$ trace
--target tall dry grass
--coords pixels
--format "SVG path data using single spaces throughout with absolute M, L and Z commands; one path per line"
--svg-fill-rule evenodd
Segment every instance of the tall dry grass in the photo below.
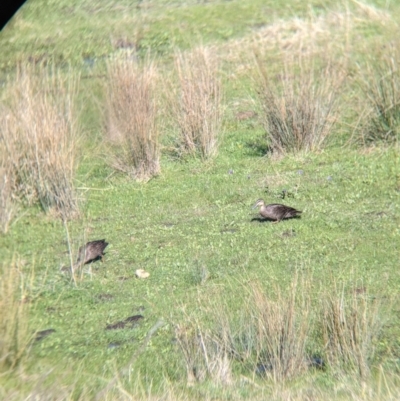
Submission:
M 211 330 L 207 330 L 192 324 L 178 324 L 175 329 L 175 333 L 178 345 L 183 357 L 187 375 L 187 385 L 191 386 L 197 382 L 201 382 L 209 378 L 213 383 L 228 385 L 232 383 L 232 345 L 229 336 L 229 326 L 225 325 L 221 326 L 221 330 L 214 332 Z
M 300 61 L 298 69 L 292 64 L 286 64 L 282 73 L 277 77 L 271 78 L 266 71 L 265 66 L 256 56 L 259 74 L 257 80 L 259 99 L 262 111 L 262 122 L 266 132 L 270 149 L 277 154 L 283 154 L 288 152 L 311 151 L 320 149 L 333 130 L 334 125 L 338 117 L 339 90 L 342 80 L 341 76 L 328 67 L 317 71 L 310 65 L 303 65 Z
M 368 65 L 365 73 L 363 73 L 360 82 L 363 97 L 367 102 L 367 113 L 364 117 L 364 122 L 361 126 L 361 135 L 359 139 L 366 145 L 378 142 L 383 142 L 392 143 L 400 140 L 400 73 L 399 64 L 400 56 L 398 50 L 393 50 L 389 54 L 385 54 L 378 64 L 373 65 Z
M 171 88 L 168 96 L 171 113 L 171 117 L 179 131 L 179 153 L 184 154 L 199 155 L 204 158 L 212 157 L 217 153 L 221 129 L 222 107 L 222 88 L 221 81 L 218 75 L 218 59 L 211 49 L 204 47 L 198 47 L 189 53 L 177 52 L 175 58 L 175 67 L 178 79 L 178 83 L 176 87 Z
M 318 295 L 318 303 L 312 300 L 311 289 L 316 284 L 306 278 L 299 279 L 295 277 L 287 291 L 279 289 L 266 291 L 259 282 L 249 282 L 241 292 L 243 297 L 241 310 L 232 311 L 223 299 L 215 299 L 213 303 L 204 307 L 200 304 L 198 309 L 206 313 L 206 319 L 193 318 L 187 314 L 184 322 L 175 326 L 175 335 L 187 376 L 187 383 L 191 385 L 207 380 L 219 385 L 235 384 L 235 373 L 239 369 L 248 375 L 261 377 L 276 383 L 283 383 L 299 377 L 305 377 L 309 369 L 327 369 L 342 377 L 352 376 L 362 380 L 368 379 L 374 360 L 375 345 L 380 341 L 382 322 L 382 309 L 379 301 L 362 292 L 341 292 L 336 285 L 331 292 Z
M 159 130 L 157 122 L 157 110 L 156 95 L 157 73 L 155 63 L 147 61 L 143 65 L 139 65 L 137 61 L 130 58 L 118 58 L 109 61 L 107 67 L 108 75 L 107 98 L 106 104 L 108 120 L 107 127 L 108 138 L 117 144 L 115 156 L 113 162 L 113 166 L 140 181 L 145 181 L 160 173 L 160 145 Z
M 325 297 L 322 303 L 322 314 L 320 322 L 323 341 L 327 360 L 330 366 L 343 372 L 350 371 L 357 372 L 364 380 L 369 375 L 375 349 L 376 342 L 379 337 L 382 322 L 380 314 L 380 302 L 376 299 L 371 299 L 366 292 L 357 293 L 353 291 L 350 296 L 345 297 L 344 292 L 337 291 L 333 294 Z
M 19 67 L 14 78 L 7 84 L 5 104 L 0 110 L 0 141 L 2 149 L 1 163 L 12 178 L 11 182 L 13 197 L 22 199 L 29 204 L 39 202 L 45 212 L 54 212 L 65 220 L 77 215 L 79 211 L 78 203 L 73 182 L 77 164 L 76 162 L 78 130 L 73 101 L 77 91 L 78 79 L 49 68 Z
M 311 311 L 309 298 L 303 295 L 298 287 L 297 279 L 293 279 L 290 293 L 286 294 L 278 290 L 274 296 L 268 296 L 259 283 L 251 283 L 244 291 L 247 295 L 243 301 L 243 307 L 240 320 L 223 305 L 214 305 L 207 315 L 212 321 L 211 327 L 206 327 L 198 321 L 194 321 L 189 318 L 182 324 L 177 325 L 175 332 L 179 348 L 181 352 L 186 369 L 189 384 L 208 379 L 218 384 L 230 384 L 234 381 L 233 367 L 235 363 L 251 369 L 250 374 L 258 373 L 275 381 L 280 382 L 297 376 L 304 372 L 308 365 L 308 357 L 306 353 L 306 348 L 310 326 L 310 315 Z
M 284 292 L 277 288 L 274 293 L 268 292 L 257 282 L 250 282 L 246 291 L 248 295 L 244 303 L 245 307 L 241 313 L 242 316 L 236 326 L 235 334 L 230 335 L 233 340 L 232 347 L 237 358 L 246 366 L 250 367 L 254 373 L 276 382 L 281 382 L 300 375 L 307 369 L 309 359 L 306 348 L 311 327 L 311 303 L 308 294 L 308 286 L 306 282 L 299 285 L 298 278 L 294 277 L 289 292 Z
M 254 350 L 257 360 L 265 374 L 269 375 L 276 381 L 281 381 L 298 375 L 305 370 L 307 357 L 306 352 L 306 344 L 310 328 L 310 299 L 302 295 L 298 287 L 297 279 L 292 281 L 290 293 L 285 295 L 279 290 L 275 299 L 270 299 L 257 283 L 251 285 L 251 301 L 252 309 L 249 324 L 252 329 L 246 331 L 252 335 L 249 339 L 253 344 Z
M 31 338 L 28 329 L 29 305 L 26 301 L 28 292 L 27 291 L 26 278 L 21 269 L 21 265 L 15 258 L 9 263 L 4 262 L 0 267 L 0 372 L 3 373 L 13 369 L 22 359 L 25 354 Z

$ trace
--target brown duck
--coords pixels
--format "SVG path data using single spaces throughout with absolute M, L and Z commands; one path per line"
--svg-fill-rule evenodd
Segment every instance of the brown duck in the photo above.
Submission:
M 99 259 L 103 260 L 104 251 L 108 244 L 104 239 L 100 240 L 97 240 L 89 242 L 79 248 L 78 256 L 77 261 L 74 266 L 74 269 L 80 266 L 91 262 Z
M 284 219 L 296 217 L 302 212 L 291 207 L 280 204 L 272 204 L 266 205 L 263 199 L 258 199 L 253 208 L 260 207 L 259 211 L 261 216 L 266 219 L 273 220 L 274 222 L 278 222 Z

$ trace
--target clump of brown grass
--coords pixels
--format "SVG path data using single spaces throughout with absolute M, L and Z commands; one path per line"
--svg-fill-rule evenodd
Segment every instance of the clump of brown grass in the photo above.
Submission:
M 326 351 L 326 355 L 330 366 L 352 371 L 356 371 L 363 379 L 367 377 L 370 371 L 370 365 L 374 352 L 374 345 L 380 331 L 381 326 L 381 322 L 379 318 L 379 301 L 376 299 L 371 299 L 366 292 L 360 293 L 353 292 L 350 298 L 346 299 L 343 293 L 339 292 L 335 294 L 327 297 L 322 303 L 322 313 L 321 324 L 323 340 Z
M 293 377 L 303 372 L 306 367 L 306 345 L 310 323 L 310 303 L 308 298 L 299 296 L 296 278 L 292 283 L 290 293 L 285 295 L 279 290 L 275 299 L 270 299 L 257 283 L 253 283 L 250 288 L 251 292 L 249 306 L 251 310 L 247 315 L 251 318 L 243 327 L 247 326 L 246 335 L 246 345 L 250 346 L 251 354 L 255 354 L 257 362 L 266 375 L 270 375 L 276 382 Z
M 21 360 L 26 351 L 31 339 L 28 330 L 28 314 L 29 304 L 26 303 L 27 297 L 27 287 L 25 281 L 24 273 L 21 270 L 20 265 L 15 259 L 8 263 L 4 262 L 0 267 L 0 372 L 12 370 Z
M 1 132 L 0 137 L 5 152 L 1 156 L 1 163 L 6 169 L 11 179 L 12 193 L 30 204 L 38 201 L 44 210 L 54 212 L 64 219 L 76 216 L 79 211 L 78 204 L 74 189 L 73 180 L 76 168 L 76 156 L 77 126 L 73 108 L 73 99 L 76 93 L 77 85 L 77 79 L 67 77 L 56 71 L 47 68 L 19 67 L 13 80 L 9 84 L 6 90 L 7 96 L 6 101 L 8 105 L 0 109 Z
M 271 378 L 275 381 L 284 381 L 302 373 L 308 367 L 308 358 L 306 354 L 306 347 L 310 325 L 310 302 L 308 298 L 299 294 L 297 279 L 295 279 L 287 296 L 278 290 L 274 298 L 268 296 L 258 283 L 251 283 L 249 288 L 244 289 L 250 293 L 243 302 L 245 306 L 241 312 L 239 319 L 220 302 L 209 307 L 207 315 L 211 320 L 211 325 L 206 329 L 203 325 L 188 318 L 185 323 L 177 326 L 175 332 L 179 348 L 183 355 L 189 384 L 209 378 L 214 382 L 221 384 L 231 384 L 233 380 L 233 365 L 236 360 L 245 367 L 250 367 L 253 371 Z
M 189 53 L 178 52 L 174 60 L 178 78 L 178 88 L 170 90 L 169 99 L 172 118 L 179 130 L 179 150 L 181 154 L 199 154 L 203 158 L 207 158 L 216 154 L 218 147 L 218 138 L 221 127 L 221 115 L 222 89 L 221 82 L 218 76 L 218 65 L 217 58 L 208 47 L 199 47 Z
M 400 58 L 397 51 L 395 50 L 384 56 L 380 63 L 375 66 L 367 65 L 367 71 L 364 75 L 360 84 L 363 96 L 368 102 L 367 108 L 368 112 L 361 130 L 361 139 L 364 144 L 369 144 L 379 142 L 383 142 L 392 143 L 399 140 L 400 136 L 400 70 L 398 66 Z
M 244 289 L 243 310 L 232 312 L 222 299 L 217 298 L 215 303 L 206 306 L 207 323 L 204 319 L 197 321 L 187 317 L 184 323 L 176 326 L 175 335 L 186 366 L 188 385 L 208 379 L 219 384 L 232 384 L 234 380 L 234 364 L 240 364 L 242 369 L 250 369 L 257 374 L 278 383 L 282 383 L 304 374 L 310 368 L 324 369 L 328 368 L 344 377 L 357 375 L 363 380 L 368 377 L 373 359 L 375 346 L 382 326 L 379 300 L 370 297 L 364 288 L 351 292 L 350 296 L 336 290 L 322 296 L 320 303 L 313 306 L 310 294 L 311 282 L 306 279 L 299 280 L 296 276 L 287 291 L 277 288 L 272 296 L 257 282 L 247 283 Z
M 107 98 L 108 138 L 117 143 L 117 155 L 113 163 L 113 166 L 140 181 L 145 181 L 160 173 L 160 152 L 159 131 L 157 123 L 157 111 L 155 94 L 157 73 L 154 62 L 147 62 L 141 65 L 130 58 L 126 57 L 114 59 L 108 62 L 108 75 Z
M 202 330 L 194 325 L 185 325 L 176 325 L 175 332 L 178 344 L 184 358 L 187 374 L 187 385 L 193 385 L 196 381 L 200 382 L 208 378 L 214 382 L 221 384 L 231 384 L 232 380 L 232 364 L 230 352 L 231 346 L 229 336 L 228 326 L 223 326 L 222 335 L 214 333 L 209 330 Z
M 270 149 L 279 154 L 302 151 L 312 151 L 320 149 L 327 138 L 332 132 L 333 126 L 337 119 L 338 91 L 341 81 L 337 74 L 333 73 L 331 69 L 327 68 L 317 73 L 311 68 L 305 67 L 296 72 L 294 67 L 286 65 L 284 72 L 278 78 L 278 82 L 269 77 L 262 63 L 258 59 L 259 75 L 258 83 L 260 88 L 259 92 L 259 99 L 263 113 L 261 117 L 267 136 Z

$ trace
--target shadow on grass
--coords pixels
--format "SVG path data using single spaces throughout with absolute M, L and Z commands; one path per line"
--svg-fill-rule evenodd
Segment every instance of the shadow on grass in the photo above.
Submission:
M 264 135 L 256 139 L 253 139 L 246 141 L 246 146 L 248 150 L 247 155 L 255 157 L 260 157 L 270 155 L 272 154 L 272 149 L 268 143 L 268 139 L 267 139 L 266 135 Z
M 268 222 L 272 224 L 275 223 L 280 223 L 286 220 L 300 219 L 302 217 L 300 216 L 292 216 L 294 217 L 290 217 L 283 219 L 280 221 L 279 222 L 275 220 L 267 218 L 259 217 L 254 217 L 251 219 L 251 223 L 252 222 L 256 221 L 260 223 L 264 223 Z

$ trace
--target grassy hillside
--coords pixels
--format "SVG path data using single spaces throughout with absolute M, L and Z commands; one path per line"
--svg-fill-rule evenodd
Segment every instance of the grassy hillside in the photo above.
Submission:
M 1 132 L 25 131 L 21 122 L 41 123 L 33 111 L 42 98 L 58 123 L 70 124 L 73 159 L 71 191 L 78 196 L 79 215 L 63 220 L 36 194 L 28 198 L 26 192 L 36 184 L 18 179 L 10 197 L 1 196 L 1 213 L 13 212 L 0 239 L 2 266 L 0 282 L 0 399 L 15 400 L 163 399 L 167 400 L 226 399 L 320 400 L 324 399 L 395 400 L 400 396 L 400 311 L 399 306 L 400 190 L 399 126 L 400 76 L 397 70 L 400 46 L 397 37 L 400 9 L 396 3 L 301 1 L 280 2 L 255 0 L 241 1 L 56 1 L 29 0 L 0 35 L 1 109 Z M 112 60 L 135 60 L 146 65 L 150 53 L 159 77 L 155 87 L 161 173 L 142 182 L 114 167 L 122 158 L 122 142 L 110 141 L 109 97 Z M 201 45 L 217 58 L 223 98 L 216 154 L 210 157 L 187 153 L 180 141 L 179 128 L 170 109 L 178 85 L 177 54 L 184 56 Z M 277 104 L 274 116 L 288 126 L 294 121 L 305 125 L 305 117 L 290 113 L 315 100 L 315 114 L 307 128 L 319 123 L 317 113 L 328 106 L 312 94 L 332 79 L 336 110 L 326 118 L 326 140 L 317 146 L 280 152 L 274 149 L 264 94 L 270 91 Z M 253 205 L 258 198 L 295 207 L 303 212 L 301 217 L 275 223 L 261 220 Z M 104 237 L 109 244 L 103 261 L 86 265 L 70 274 L 81 244 Z M 12 140 L 3 133 L 0 142 L 3 195 L 7 188 L 7 168 L 26 158 L 22 151 L 7 159 Z M 305 93 L 308 101 L 291 103 L 281 94 L 290 91 L 292 82 L 310 83 L 311 92 L 293 92 L 295 100 Z M 62 137 L 52 136 L 52 125 L 48 131 L 51 154 Z M 28 80 L 51 67 L 51 79 Z M 149 278 L 137 278 L 138 268 L 150 273 Z M 385 113 L 377 114 L 375 102 L 384 106 Z M 71 94 L 71 119 L 63 119 L 67 113 Z M 390 93 L 390 108 L 382 99 Z M 65 146 L 55 152 L 61 160 Z M 48 151 L 37 151 L 37 161 Z M 58 81 L 57 90 L 46 85 Z M 304 72 L 312 81 L 301 81 Z

